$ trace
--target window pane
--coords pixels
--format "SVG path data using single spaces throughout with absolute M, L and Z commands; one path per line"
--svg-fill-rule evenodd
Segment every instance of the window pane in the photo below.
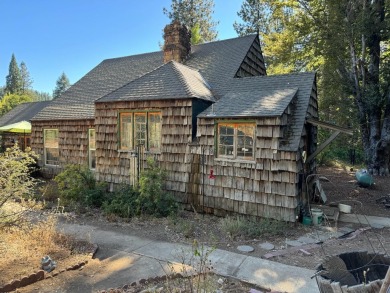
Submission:
M 233 157 L 234 155 L 234 125 L 220 125 L 219 128 L 219 142 L 218 153 L 220 156 L 224 156 Z
M 254 125 L 239 125 L 238 123 L 237 128 L 237 157 L 238 157 L 246 159 L 253 158 L 253 149 L 254 129 Z
M 148 137 L 149 135 L 149 150 L 152 151 L 156 151 L 160 150 L 161 140 L 161 113 L 149 113 L 148 122 L 149 132 Z
M 96 159 L 95 152 L 97 151 L 93 150 L 90 150 L 89 153 L 89 166 L 91 169 L 95 169 L 96 167 Z
M 142 145 L 146 145 L 146 113 L 135 113 L 135 132 L 134 130 L 135 136 L 135 146 Z
M 132 114 L 130 113 L 122 113 L 120 116 L 120 148 L 123 149 L 131 149 L 132 128 Z
M 89 161 L 89 165 L 90 169 L 95 169 L 96 165 L 95 150 L 96 148 L 95 144 L 96 138 L 95 133 L 95 129 L 89 129 L 89 155 L 88 157 Z
M 52 148 L 58 148 L 58 130 L 56 129 L 48 129 L 44 130 L 44 139 L 45 147 Z
M 44 144 L 45 164 L 48 165 L 58 165 L 59 163 L 59 144 L 58 133 L 58 129 L 45 129 L 44 132 Z
M 95 129 L 89 129 L 89 149 L 96 149 L 96 142 Z

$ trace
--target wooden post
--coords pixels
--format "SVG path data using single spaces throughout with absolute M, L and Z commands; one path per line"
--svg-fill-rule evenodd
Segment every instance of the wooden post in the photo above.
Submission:
M 389 267 L 386 275 L 383 281 L 383 283 L 381 289 L 379 293 L 385 293 L 389 292 L 390 286 L 390 267 Z

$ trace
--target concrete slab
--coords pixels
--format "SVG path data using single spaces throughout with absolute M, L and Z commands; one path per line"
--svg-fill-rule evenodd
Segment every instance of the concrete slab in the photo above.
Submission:
M 235 276 L 237 278 L 258 284 L 263 288 L 275 291 L 301 293 L 311 292 L 312 293 L 319 292 L 315 279 L 311 279 L 315 272 L 312 270 L 285 265 L 266 260 L 248 256 L 240 266 Z
M 208 259 L 211 261 L 211 264 L 216 273 L 227 276 L 231 276 L 235 275 L 235 274 L 238 269 L 240 265 L 247 257 L 247 256 L 240 254 L 232 252 L 225 251 L 220 249 L 216 249 L 210 254 Z
M 288 246 L 298 247 L 303 245 L 303 243 L 299 241 L 295 240 L 287 240 L 286 243 Z
M 252 246 L 246 245 L 241 245 L 237 247 L 237 251 L 238 250 L 242 252 L 249 253 L 254 251 L 254 248 Z
M 380 225 L 384 227 L 390 227 L 390 218 L 385 217 L 369 216 L 362 215 L 358 214 L 341 214 L 338 221 L 342 222 L 355 223 L 368 225 L 372 226 L 373 225 Z
M 298 241 L 305 244 L 312 244 L 317 242 L 317 240 L 310 236 L 302 236 L 298 238 L 297 241 Z
M 271 243 L 267 242 L 263 243 L 258 244 L 258 245 L 261 249 L 268 250 L 273 250 L 275 247 L 276 246 Z
M 164 275 L 168 272 L 183 270 L 182 263 L 196 266 L 196 258 L 190 245 L 154 241 L 112 231 L 106 231 L 100 228 L 86 225 L 72 224 L 62 224 L 63 232 L 75 234 L 82 239 L 87 239 L 98 244 L 101 248 L 98 252 L 97 257 L 101 262 L 96 271 L 85 277 L 84 293 L 91 288 L 95 291 L 112 287 L 117 287 L 147 278 Z M 315 271 L 289 266 L 263 259 L 218 249 L 211 252 L 208 257 L 215 272 L 222 275 L 236 277 L 256 284 L 261 287 L 284 292 L 318 292 L 317 286 L 314 279 L 309 279 Z M 204 251 L 211 251 L 211 248 L 205 247 Z M 190 272 L 190 266 L 185 268 Z M 68 292 L 81 292 L 77 290 Z M 84 272 L 88 271 L 86 267 Z

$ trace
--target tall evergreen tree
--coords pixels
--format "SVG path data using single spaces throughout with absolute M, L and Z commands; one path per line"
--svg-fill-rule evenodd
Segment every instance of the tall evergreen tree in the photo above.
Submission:
M 216 39 L 217 37 L 216 25 L 219 23 L 212 20 L 212 16 L 214 7 L 214 0 L 172 0 L 171 6 L 170 10 L 163 8 L 163 12 L 167 17 L 173 21 L 177 20 L 188 27 L 189 31 L 199 34 L 196 38 L 192 38 L 191 41 L 195 41 L 195 39 L 197 43 L 202 43 L 212 41 Z
M 64 72 L 63 72 L 56 82 L 56 87 L 53 92 L 53 99 L 57 98 L 70 87 L 70 83 L 68 78 Z
M 21 62 L 20 67 L 21 85 L 21 92 L 24 93 L 29 90 L 31 90 L 31 88 L 33 81 L 30 76 L 30 74 L 25 63 L 23 62 Z
M 12 54 L 11 60 L 9 66 L 9 73 L 6 77 L 6 81 L 5 92 L 8 93 L 13 94 L 17 93 L 21 91 L 21 77 L 20 70 L 19 68 L 14 54 Z
M 310 41 L 316 36 L 316 32 L 311 29 L 312 28 L 302 21 L 302 17 L 305 12 L 297 0 L 245 0 L 242 5 L 240 10 L 237 14 L 241 18 L 242 22 L 235 22 L 233 26 L 237 33 L 241 36 L 258 32 L 261 43 L 267 67 L 267 74 L 277 74 L 288 73 L 294 71 L 310 70 L 317 69 L 319 61 L 314 54 L 314 43 Z
M 267 30 L 268 35 L 263 36 L 265 47 L 265 55 L 271 60 L 270 64 L 275 68 L 279 65 L 287 67 L 282 58 L 275 58 L 275 56 L 288 56 L 293 66 L 289 70 L 294 71 L 303 69 L 319 69 L 319 76 L 321 104 L 329 107 L 329 118 L 356 120 L 359 129 L 367 166 L 371 173 L 389 175 L 390 141 L 390 57 L 388 44 L 390 43 L 390 0 L 274 0 L 257 0 L 263 3 L 270 4 L 269 13 L 270 20 L 279 20 L 282 25 L 279 30 Z M 275 14 L 283 4 L 282 14 Z M 265 26 L 275 27 L 272 21 Z M 286 11 L 288 18 L 284 17 Z

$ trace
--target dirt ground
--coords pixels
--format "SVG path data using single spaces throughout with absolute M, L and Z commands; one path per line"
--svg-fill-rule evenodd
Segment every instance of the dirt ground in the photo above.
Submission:
M 236 247 L 240 245 L 251 245 L 255 250 L 248 255 L 261 257 L 270 252 L 259 247 L 260 243 L 269 242 L 275 246 L 273 252 L 278 255 L 268 259 L 280 263 L 313 269 L 322 262 L 328 256 L 353 251 L 367 251 L 377 253 L 390 253 L 390 228 L 358 230 L 362 233 L 349 238 L 325 240 L 322 244 L 315 248 L 295 249 L 286 245 L 286 241 L 295 239 L 308 233 L 315 235 L 321 229 L 327 228 L 336 231 L 341 227 L 348 227 L 355 230 L 363 227 L 365 225 L 329 222 L 325 222 L 321 228 L 314 226 L 307 226 L 300 223 L 287 224 L 279 235 L 275 236 L 259 237 L 255 239 L 240 237 L 233 239 L 221 230 L 220 223 L 221 219 L 214 216 L 206 215 L 183 211 L 176 219 L 133 219 L 129 222 L 108 222 L 101 213 L 92 212 L 77 216 L 75 220 L 89 224 L 107 228 L 118 232 L 131 230 L 133 235 L 169 242 L 191 244 L 194 239 L 201 243 L 222 249 L 240 253 Z M 328 178 L 330 182 L 320 181 L 328 198 L 327 204 L 345 203 L 352 206 L 352 212 L 373 216 L 390 217 L 390 208 L 386 208 L 383 204 L 376 202 L 381 198 L 390 196 L 390 179 L 383 177 L 374 177 L 375 185 L 370 188 L 362 188 L 358 186 L 354 177 L 354 172 L 333 168 L 321 168 L 318 176 Z M 248 292 L 236 290 L 230 292 Z M 87 265 L 94 265 L 92 261 Z

